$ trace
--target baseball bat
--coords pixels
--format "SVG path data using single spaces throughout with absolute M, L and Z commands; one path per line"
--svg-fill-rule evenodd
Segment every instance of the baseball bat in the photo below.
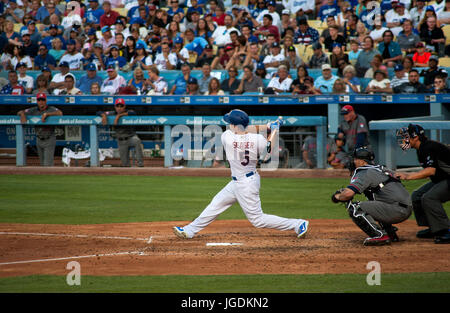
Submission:
M 268 138 L 267 147 L 267 152 L 270 153 L 271 153 L 273 139 L 274 139 L 278 132 L 278 129 L 276 129 L 272 131 Z M 281 120 L 282 118 L 282 116 L 279 116 L 278 119 Z

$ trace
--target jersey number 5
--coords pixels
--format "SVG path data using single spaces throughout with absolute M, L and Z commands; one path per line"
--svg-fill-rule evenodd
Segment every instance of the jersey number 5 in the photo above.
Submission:
M 249 164 L 249 150 L 245 150 L 244 155 L 244 161 L 241 162 L 242 165 L 245 166 Z

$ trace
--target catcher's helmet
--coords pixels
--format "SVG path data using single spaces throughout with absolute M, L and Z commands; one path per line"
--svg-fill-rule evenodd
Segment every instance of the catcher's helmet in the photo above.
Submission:
M 249 122 L 249 116 L 244 111 L 237 109 L 235 109 L 224 115 L 223 120 L 224 118 L 224 121 L 233 125 L 240 125 L 244 127 L 245 128 L 248 126 Z
M 365 147 L 360 147 L 355 149 L 353 152 L 352 157 L 355 159 L 360 159 L 365 161 L 369 163 L 373 163 L 374 158 L 375 160 L 375 156 L 374 154 L 369 148 L 364 146 Z

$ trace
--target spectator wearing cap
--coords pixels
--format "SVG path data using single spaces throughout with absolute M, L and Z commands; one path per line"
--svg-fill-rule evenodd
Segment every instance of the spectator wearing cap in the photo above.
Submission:
M 390 93 L 392 92 L 392 88 L 390 86 L 390 81 L 387 74 L 384 70 L 379 69 L 374 72 L 374 74 L 373 79 L 369 82 L 367 86 L 365 91 L 370 94 L 381 93 Z
M 276 42 L 280 42 L 280 35 L 279 28 L 273 24 L 273 16 L 269 14 L 265 14 L 263 18 L 262 19 L 262 25 L 257 24 L 258 28 L 253 32 L 254 35 L 258 37 L 260 42 L 263 42 L 267 40 L 268 35 L 270 35 L 270 34 L 274 36 Z
M 295 69 L 299 67 L 300 65 L 304 64 L 303 60 L 298 55 L 295 47 L 291 45 L 285 50 L 287 50 L 287 54 L 286 59 L 289 63 L 289 68 Z
M 339 44 L 343 50 L 345 50 L 346 42 L 344 37 L 338 33 L 338 31 L 339 27 L 336 25 L 334 25 L 330 27 L 329 28 L 330 35 L 329 36 L 325 38 L 324 43 L 325 48 L 330 52 L 332 52 L 335 44 Z
M 69 63 L 68 63 L 64 61 L 59 63 L 59 67 L 60 73 L 55 74 L 52 79 L 50 83 L 49 87 L 54 95 L 59 95 L 61 91 L 65 88 L 65 77 L 68 75 L 74 75 L 70 73 Z
M 118 46 L 114 44 L 115 45 L 111 45 L 109 50 L 110 52 L 109 56 L 105 59 L 105 63 L 104 61 L 106 67 L 111 64 L 113 64 L 114 65 L 116 69 L 121 70 L 127 64 L 127 60 L 124 57 L 120 56 L 120 54 Z
M 409 56 L 413 56 L 413 55 L 416 51 L 416 45 L 421 41 L 419 35 L 414 33 L 413 30 L 413 24 L 411 20 L 405 20 L 402 24 L 402 30 L 397 37 L 397 41 L 403 53 L 404 53 Z
M 317 43 L 318 40 L 319 41 L 320 36 L 318 31 L 315 29 L 309 26 L 308 22 L 306 18 L 301 18 L 298 22 L 298 29 L 295 31 L 294 36 L 294 40 L 295 44 L 312 45 L 310 44 Z
M 121 87 L 125 87 L 127 85 L 126 81 L 123 76 L 119 75 L 113 65 L 109 65 L 106 69 L 108 77 L 104 80 L 101 86 L 101 92 L 107 94 L 112 95 L 117 94 L 119 90 Z
M 404 20 L 411 20 L 411 17 L 408 11 L 405 7 L 405 3 L 399 2 L 393 5 L 393 10 L 395 11 L 390 11 L 385 14 L 385 18 L 387 25 L 387 26 L 393 33 L 396 37 L 403 30 L 401 25 Z
M 100 26 L 100 17 L 104 14 L 104 10 L 99 6 L 99 1 L 97 0 L 89 0 L 88 2 L 89 4 L 83 19 L 83 23 L 91 24 L 92 27 L 96 28 Z
M 171 51 L 170 45 L 168 43 L 165 43 L 161 44 L 161 53 L 158 53 L 155 58 L 154 63 L 157 67 L 159 71 L 166 70 L 171 70 L 176 69 L 176 68 L 178 61 L 176 54 L 172 52 Z
M 336 17 L 337 16 L 339 12 L 339 8 L 335 2 L 334 0 L 327 0 L 327 3 L 324 5 L 320 6 L 320 7 L 317 18 L 324 22 L 325 20 L 328 16 L 332 16 Z
M 321 92 L 320 93 L 324 94 L 328 94 L 332 93 L 334 84 L 338 77 L 333 74 L 332 71 L 330 64 L 324 64 L 321 66 L 322 74 L 322 75 L 318 77 L 317 78 L 314 82 L 314 88 Z
M 59 16 L 62 16 L 62 13 L 56 7 L 55 3 L 48 1 L 47 0 L 45 5 L 40 7 L 37 11 L 37 13 L 35 17 L 35 20 L 40 23 L 43 23 L 45 18 L 50 16 L 53 14 L 55 14 Z
M 314 14 L 315 8 L 315 3 L 314 1 L 302 0 L 292 1 L 286 0 L 282 0 L 282 5 L 283 3 L 284 8 L 289 10 L 291 10 L 289 11 L 297 16 L 303 16 L 307 15 L 310 16 Z
M 189 65 L 190 64 L 185 63 L 181 65 L 181 73 L 175 80 L 171 89 L 169 93 L 173 95 L 179 95 L 186 94 L 187 90 L 187 83 L 189 79 L 190 77 L 191 79 L 191 69 Z
M 48 31 L 49 35 L 43 38 L 41 43 L 46 45 L 48 50 L 49 50 L 52 48 L 51 43 L 53 39 L 58 38 L 62 41 L 63 45 L 63 49 L 66 49 L 66 42 L 63 36 L 59 34 L 58 33 L 58 25 L 54 24 L 53 24 L 49 26 L 49 30 Z
M 8 5 L 5 9 L 3 13 L 6 19 L 11 21 L 14 23 L 21 23 L 23 18 L 25 14 L 24 10 L 20 7 L 18 5 L 16 1 L 17 0 L 10 0 L 8 1 Z
M 207 44 L 204 48 L 202 53 L 201 55 L 197 57 L 194 67 L 195 70 L 200 70 L 205 63 L 212 64 L 216 56 L 214 55 L 213 48 L 210 44 Z
M 81 90 L 82 94 L 89 94 L 91 89 L 91 85 L 94 83 L 98 83 L 100 86 L 103 82 L 103 80 L 97 73 L 97 68 L 95 64 L 91 63 L 85 68 L 86 72 L 86 73 L 77 80 L 76 87 Z
M 274 94 L 285 93 L 289 91 L 291 87 L 291 85 L 293 81 L 289 76 L 288 78 L 289 73 L 288 68 L 284 65 L 280 65 L 278 68 L 277 75 L 276 75 L 270 80 L 264 93 L 267 94 Z
M 425 42 L 427 48 L 437 54 L 441 57 L 444 55 L 445 41 L 445 36 L 441 28 L 437 26 L 437 21 L 435 16 L 431 16 L 426 18 L 426 22 L 422 26 L 420 30 L 420 36 L 421 40 Z
M 230 15 L 226 15 L 224 19 L 224 25 L 222 26 L 218 26 L 215 30 L 211 36 L 215 45 L 220 46 L 224 46 L 228 44 L 232 43 L 232 41 L 230 37 L 230 33 L 234 31 L 236 31 L 240 36 L 240 33 L 238 29 L 234 27 L 233 26 L 233 19 Z
M 140 17 L 139 10 L 141 8 L 143 8 L 147 11 L 146 12 L 147 17 L 149 13 L 149 9 L 147 5 L 146 6 L 147 1 L 145 0 L 137 0 L 136 3 L 137 1 L 136 5 L 130 8 L 127 13 L 127 21 L 129 22 L 134 18 L 138 18 Z
M 408 74 L 405 70 L 402 64 L 396 64 L 394 68 L 394 76 L 391 80 L 390 82 L 390 86 L 392 90 L 397 87 L 405 83 L 408 83 Z
M 51 46 L 52 44 L 52 49 L 49 50 L 49 55 L 51 55 L 55 60 L 55 61 L 59 63 L 61 58 L 66 52 L 67 51 L 63 49 L 63 44 L 60 38 L 56 38 L 52 41 Z
M 337 132 L 338 138 L 346 138 L 347 151 L 354 151 L 356 148 L 370 145 L 369 140 L 369 128 L 365 117 L 360 114 L 357 114 L 354 109 L 352 105 L 345 105 L 340 112 L 344 120 L 340 124 Z
M 22 45 L 24 53 L 24 54 L 29 56 L 33 59 L 37 56 L 38 50 L 38 45 L 34 43 L 31 41 L 31 37 L 27 29 L 22 34 Z
M 308 64 L 310 69 L 321 69 L 324 64 L 329 64 L 329 60 L 328 56 L 324 53 L 322 49 L 322 45 L 318 42 L 317 42 L 313 44 L 313 54 L 310 59 Z
M 125 101 L 123 98 L 116 98 L 114 105 L 114 111 L 99 112 L 98 115 L 102 116 L 102 125 L 108 125 L 107 116 L 114 116 L 114 126 L 111 127 L 114 132 L 114 136 L 117 142 L 122 167 L 130 167 L 130 162 L 129 158 L 130 152 L 129 150 L 132 146 L 136 152 L 136 157 L 139 167 L 144 167 L 143 156 L 143 152 L 142 143 L 140 139 L 137 135 L 134 127 L 123 125 L 119 125 L 120 117 L 128 116 L 132 116 L 136 115 L 136 111 L 127 109 Z
M 175 53 L 177 57 L 178 62 L 177 63 L 177 70 L 181 69 L 181 65 L 187 63 L 189 60 L 189 52 L 184 46 L 184 39 L 181 37 L 176 36 L 173 41 L 174 45 L 172 49 L 173 53 Z M 212 53 L 212 48 L 210 52 L 204 50 L 204 52 L 200 58 L 197 58 L 197 62 L 202 58 L 206 58 L 204 57 Z M 211 61 L 210 65 L 213 62 Z M 211 48 L 213 47 L 209 45 Z M 214 55 L 213 58 L 214 60 Z
M 394 93 L 397 94 L 411 94 L 426 93 L 430 91 L 422 84 L 419 81 L 420 78 L 419 73 L 416 69 L 413 69 L 409 71 L 408 76 L 408 81 L 402 84 L 392 88 Z
M 45 125 L 38 125 L 34 127 L 36 138 L 36 146 L 41 166 L 53 166 L 54 162 L 54 156 L 56 141 L 55 126 Z M 63 115 L 62 111 L 53 106 L 48 106 L 47 101 L 47 97 L 45 93 L 38 93 L 36 96 L 37 102 L 37 106 L 20 111 L 16 114 L 20 116 L 22 125 L 27 123 L 27 116 L 40 116 L 42 123 L 46 121 L 48 117 L 55 116 L 61 116 Z
M 170 8 L 167 10 L 167 14 L 171 17 L 172 17 L 176 14 L 180 14 L 182 18 L 183 21 L 184 17 L 184 11 L 179 5 L 179 1 L 177 0 L 168 0 L 168 5 L 166 5 Z
M 30 39 L 33 44 L 38 45 L 39 45 L 42 40 L 42 36 L 41 32 L 37 29 L 36 24 L 37 23 L 33 20 L 31 20 L 27 22 L 26 26 L 26 30 L 30 36 Z
M 263 20 L 266 15 L 270 15 L 272 18 L 272 23 L 271 25 L 275 26 L 280 32 L 281 26 L 281 20 L 280 16 L 276 10 L 276 1 L 274 0 L 268 0 L 266 4 L 267 8 L 261 12 L 253 22 L 254 22 L 255 26 L 260 26 L 261 24 L 265 25 L 264 24 Z
M 420 72 L 420 76 L 424 77 L 424 84 L 427 88 L 431 89 L 434 83 L 434 80 L 436 76 L 446 76 L 448 75 L 445 69 L 441 68 L 439 68 L 438 63 L 439 65 L 439 60 L 437 56 L 433 55 L 429 58 L 428 65 L 428 69 L 424 69 Z
M 190 77 L 187 82 L 187 85 L 186 94 L 191 96 L 192 95 L 200 95 L 198 80 L 196 78 L 192 77 Z
M 45 44 L 41 44 L 39 45 L 38 54 L 34 60 L 34 70 L 40 70 L 44 67 L 49 67 L 53 71 L 56 67 L 56 62 L 54 58 L 50 55 L 48 53 L 48 49 L 46 45 Z
M 355 67 L 357 71 L 357 76 L 359 77 L 363 77 L 366 72 L 370 67 L 371 65 L 370 61 L 371 62 L 375 55 L 379 54 L 379 50 L 378 52 L 374 47 L 374 41 L 370 36 L 366 36 L 364 39 L 363 44 L 363 49 L 359 54 L 356 62 Z
M 24 63 L 18 63 L 16 66 L 16 70 L 18 73 L 18 83 L 24 87 L 26 95 L 27 94 L 31 94 L 33 90 L 34 86 L 34 80 L 32 76 L 28 75 L 27 74 L 27 65 Z
M 102 36 L 97 42 L 102 44 L 103 49 L 105 54 L 108 54 L 110 46 L 115 44 L 115 37 L 113 36 L 112 35 L 110 26 L 103 26 L 101 29 Z
M 271 54 L 265 57 L 263 61 L 263 62 L 265 66 L 266 70 L 277 70 L 281 63 L 279 63 L 287 58 L 281 52 L 281 48 L 279 43 L 275 41 L 272 45 L 271 50 Z
M 144 45 L 139 42 L 139 43 L 136 44 L 136 52 L 135 54 L 131 59 L 129 63 L 130 67 L 134 70 L 137 66 L 141 67 L 143 69 L 148 70 L 148 69 L 152 64 L 153 66 L 153 61 L 151 55 L 149 55 L 144 46 Z
M 413 56 L 414 66 L 415 67 L 428 67 L 429 60 L 431 56 L 431 53 L 425 50 L 425 46 L 422 42 L 418 42 L 416 45 L 416 51 Z
M 17 71 L 13 70 L 12 70 L 8 72 L 8 84 L 2 87 L 1 91 L 0 89 L 0 94 L 5 95 L 5 94 L 14 95 L 22 95 L 26 92 L 25 91 L 24 87 L 20 84 L 19 84 Z
M 401 49 L 399 45 L 394 39 L 394 35 L 391 30 L 386 30 L 383 34 L 383 41 L 379 43 L 378 48 L 379 53 L 383 56 L 383 64 L 389 67 L 393 67 L 402 60 L 402 53 Z
M 77 70 L 81 69 L 81 60 L 84 56 L 79 52 L 77 51 L 76 46 L 76 41 L 72 39 L 71 39 L 67 42 L 67 46 L 66 53 L 61 57 L 60 62 L 66 62 L 69 64 L 69 68 L 72 72 L 72 70 Z
M 100 27 L 108 26 L 112 26 L 120 15 L 118 12 L 112 10 L 111 3 L 108 1 L 104 1 L 102 5 L 103 11 L 104 9 L 104 13 L 100 18 Z
M 414 28 L 418 28 L 419 24 L 423 19 L 425 15 L 426 10 L 425 9 L 427 0 L 416 0 L 415 4 L 416 5 L 409 10 L 409 11 L 413 25 Z

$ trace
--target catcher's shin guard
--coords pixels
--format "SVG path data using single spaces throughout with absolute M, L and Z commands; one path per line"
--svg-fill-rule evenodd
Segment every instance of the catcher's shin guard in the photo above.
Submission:
M 371 238 L 381 237 L 385 235 L 383 231 L 381 230 L 379 226 L 371 216 L 362 211 L 360 207 L 359 202 L 353 203 L 349 200 L 347 207 L 350 216 L 355 224 L 362 230 Z

